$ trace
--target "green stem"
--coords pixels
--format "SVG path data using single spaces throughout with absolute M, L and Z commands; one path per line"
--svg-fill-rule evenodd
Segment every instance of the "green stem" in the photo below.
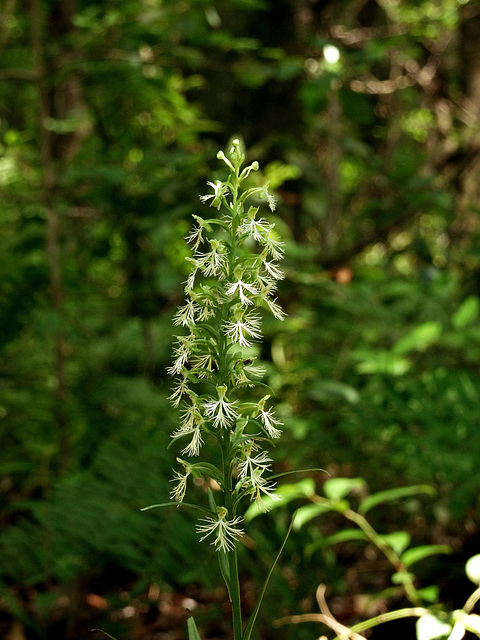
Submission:
M 241 600 L 238 565 L 237 551 L 235 547 L 229 554 L 230 580 L 230 592 L 232 608 L 232 620 L 233 624 L 234 640 L 241 640 L 243 633 L 241 606 Z M 238 182 L 239 168 L 236 164 L 235 171 L 235 177 L 233 183 L 233 195 L 232 212 L 231 247 L 229 271 L 229 278 L 233 278 L 234 272 L 234 268 L 237 258 L 235 248 L 236 231 L 238 224 L 238 207 L 237 203 L 238 193 Z M 232 470 L 228 454 L 226 458 L 225 474 L 228 475 L 228 487 L 226 493 L 226 504 L 231 518 L 235 517 L 235 507 L 233 501 L 233 493 Z M 230 441 L 227 446 L 230 448 Z
M 405 594 L 412 604 L 417 606 L 421 604 L 421 600 L 418 595 L 417 591 L 412 580 L 409 576 L 408 570 L 402 562 L 400 558 L 384 541 L 368 522 L 365 517 L 351 509 L 338 508 L 333 504 L 336 502 L 319 496 L 315 496 L 314 502 L 327 505 L 330 508 L 340 512 L 348 519 L 353 522 L 365 533 L 367 537 L 386 557 L 395 570 L 405 574 L 405 581 L 403 584 Z
M 228 562 L 219 561 L 231 602 L 234 640 L 242 640 L 243 631 L 237 552 L 235 549 L 227 554 Z M 220 305 L 217 313 L 218 333 L 215 337 L 217 342 L 218 380 L 220 384 L 227 386 L 227 397 L 234 386 L 231 375 L 233 364 L 229 350 L 231 345 L 226 338 L 222 329 L 228 319 L 231 302 L 224 300 Z M 223 197 L 223 204 L 231 212 L 232 218 L 229 241 L 230 252 L 227 279 L 232 281 L 235 274 L 235 267 L 237 263 L 236 238 L 239 219 L 238 190 L 239 182 L 239 166 L 237 162 L 231 172 L 231 190 L 232 202 L 231 206 Z M 222 450 L 223 486 L 225 494 L 224 501 L 230 519 L 234 519 L 236 512 L 236 504 L 234 500 L 231 453 L 231 433 L 229 429 L 225 429 L 219 439 Z
M 344 515 L 362 529 L 370 540 L 387 558 L 397 572 L 403 572 L 405 575 L 405 581 L 403 584 L 407 598 L 415 605 L 419 605 L 421 601 L 411 578 L 409 577 L 407 569 L 403 564 L 400 558 L 382 539 L 364 517 L 349 508 Z
M 429 610 L 421 607 L 417 607 L 415 608 L 406 608 L 395 611 L 384 613 L 357 624 L 349 628 L 344 634 L 349 637 L 355 633 L 358 633 L 374 627 L 387 622 L 408 617 L 420 617 L 430 612 Z M 333 640 L 340 640 L 345 637 L 342 633 L 342 636 L 336 636 Z
M 241 607 L 241 598 L 240 591 L 238 567 L 237 553 L 236 548 L 231 552 L 229 553 L 230 575 L 231 598 L 233 627 L 234 635 L 234 640 L 242 640 L 243 631 Z
M 234 640 L 241 640 L 243 632 L 242 624 L 241 601 L 237 555 L 236 547 L 234 550 L 228 553 L 230 574 L 230 590 L 229 590 L 232 608 L 232 620 L 233 624 Z M 233 498 L 232 475 L 231 465 L 228 460 L 229 456 L 227 454 L 224 458 L 225 496 L 225 501 L 230 517 L 234 517 Z

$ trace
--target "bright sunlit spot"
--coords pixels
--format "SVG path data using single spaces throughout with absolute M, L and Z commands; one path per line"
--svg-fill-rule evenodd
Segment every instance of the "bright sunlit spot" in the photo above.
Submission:
M 333 45 L 328 44 L 324 46 L 323 50 L 323 54 L 325 59 L 328 63 L 334 64 L 338 62 L 340 58 L 340 52 L 338 48 Z

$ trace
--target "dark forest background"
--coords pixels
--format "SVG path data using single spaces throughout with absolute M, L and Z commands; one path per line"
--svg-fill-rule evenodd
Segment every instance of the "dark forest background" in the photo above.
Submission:
M 263 353 L 286 432 L 274 452 L 276 471 L 319 466 L 334 476 L 363 477 L 372 491 L 426 482 L 437 490 L 436 498 L 413 498 L 371 514 L 382 531 L 406 530 L 417 542 L 452 545 L 452 555 L 424 561 L 419 580 L 440 586 L 443 601 L 460 607 L 469 588 L 462 581 L 464 561 L 479 550 L 480 434 L 480 2 L 461 0 L 1 0 L 0 21 L 0 635 L 8 640 L 86 640 L 98 626 L 122 640 L 178 640 L 185 637 L 186 608 L 194 609 L 204 640 L 228 637 L 228 608 L 211 547 L 198 544 L 191 515 L 178 509 L 140 512 L 141 507 L 168 499 L 175 450 L 167 449 L 178 415 L 168 404 L 172 323 L 188 270 L 184 240 L 207 180 L 224 175 L 215 155 L 234 136 L 240 136 L 279 196 L 275 223 L 286 241 L 286 273 L 279 296 L 289 319 L 266 322 Z M 342 622 L 363 616 L 364 595 L 389 585 L 388 568 L 363 544 L 311 545 L 344 524 L 318 519 L 292 535 L 268 593 L 259 638 L 318 638 L 319 625 L 271 628 L 280 616 L 316 610 L 315 589 L 323 581 Z M 242 585 L 246 600 L 256 591 L 282 540 L 290 514 L 280 509 L 248 525 L 257 551 L 242 551 Z M 414 630 L 402 628 L 399 638 L 414 638 Z M 327 476 L 318 472 L 313 478 L 320 487 Z

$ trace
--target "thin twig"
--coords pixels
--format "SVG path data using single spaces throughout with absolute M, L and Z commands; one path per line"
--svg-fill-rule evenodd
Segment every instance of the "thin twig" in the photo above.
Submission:
M 362 636 L 356 633 L 352 633 L 350 629 L 337 621 L 330 611 L 326 602 L 325 597 L 326 586 L 320 583 L 316 593 L 316 597 L 321 613 L 307 614 L 286 617 L 275 621 L 273 626 L 281 626 L 285 624 L 296 624 L 304 622 L 318 622 L 327 626 L 333 630 L 341 640 L 365 640 L 364 636 Z
M 325 584 L 320 584 L 317 589 L 316 594 L 316 598 L 322 613 L 328 625 L 336 632 L 338 637 L 342 640 L 365 640 L 364 636 L 354 633 L 347 627 L 338 622 L 331 613 L 326 602 L 325 596 L 326 588 Z

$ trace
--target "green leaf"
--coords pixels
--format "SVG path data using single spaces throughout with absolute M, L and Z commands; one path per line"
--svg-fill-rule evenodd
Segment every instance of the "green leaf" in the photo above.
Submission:
M 343 498 L 353 490 L 365 487 L 365 481 L 361 478 L 333 478 L 326 481 L 323 487 L 323 491 L 326 497 L 333 500 L 339 500 Z
M 461 305 L 453 315 L 452 318 L 452 324 L 457 329 L 463 328 L 478 318 L 479 312 L 479 300 L 477 296 L 471 295 L 464 300 Z
M 468 560 L 465 567 L 465 571 L 468 578 L 475 584 L 480 586 L 480 554 L 476 554 Z
M 411 536 L 407 532 L 403 531 L 399 531 L 388 534 L 380 535 L 380 537 L 388 546 L 392 548 L 395 553 L 400 554 L 407 548 L 411 540 Z
M 187 621 L 188 636 L 188 640 L 200 640 L 200 636 L 195 622 L 193 616 L 190 616 Z
M 414 485 L 414 486 L 395 488 L 373 494 L 361 502 L 359 506 L 359 512 L 364 514 L 371 509 L 381 503 L 396 500 L 401 498 L 419 494 L 424 494 L 432 496 L 435 495 L 435 490 L 430 485 Z
M 192 472 L 195 478 L 195 472 L 197 472 L 201 475 L 205 475 L 209 476 L 218 482 L 221 487 L 223 483 L 223 477 L 218 468 L 213 465 L 209 463 L 194 463 L 192 466 Z
M 245 628 L 242 640 L 250 640 L 253 628 L 270 579 L 274 569 L 282 553 L 292 529 L 296 516 L 296 511 L 293 515 L 288 529 L 280 549 L 266 578 L 256 604 Z
M 353 540 L 368 540 L 367 536 L 364 532 L 359 529 L 345 529 L 337 533 L 327 537 L 322 540 L 322 546 L 325 546 Z
M 452 552 L 452 549 L 447 545 L 424 545 L 426 546 L 421 546 L 410 549 L 404 552 L 401 558 L 402 563 L 407 567 L 409 567 L 413 564 L 429 556 L 443 553 L 444 554 L 448 554 Z
M 350 385 L 334 380 L 325 380 L 317 382 L 310 390 L 309 389 L 311 397 L 319 401 L 326 401 L 338 398 L 344 400 L 350 404 L 357 404 L 360 399 L 360 395 L 356 389 Z
M 426 602 L 432 603 L 432 604 L 437 602 L 439 597 L 439 587 L 436 585 L 430 585 L 432 586 L 425 587 L 417 590 L 417 593 L 422 600 Z
M 217 507 L 213 493 L 210 487 L 208 487 L 207 494 L 210 507 L 211 511 L 216 515 L 217 515 Z
M 319 504 L 310 504 L 300 507 L 297 511 L 297 516 L 295 522 L 294 529 L 299 530 L 305 524 L 317 516 L 332 510 L 331 508 L 325 505 Z
M 386 375 L 399 376 L 403 376 L 409 371 L 411 364 L 408 359 L 394 353 L 381 351 L 377 353 L 357 353 L 357 358 L 359 361 L 356 367 L 357 371 L 361 374 L 371 374 L 378 373 Z
M 230 563 L 228 554 L 221 550 L 217 552 L 218 556 L 218 560 L 221 573 L 228 591 L 230 597 L 230 589 L 231 585 L 230 578 L 231 573 L 230 570 Z
M 437 341 L 442 332 L 442 326 L 440 322 L 434 321 L 429 321 L 414 328 L 411 332 L 404 336 L 393 346 L 392 351 L 398 355 L 403 355 L 412 351 L 424 351 Z

